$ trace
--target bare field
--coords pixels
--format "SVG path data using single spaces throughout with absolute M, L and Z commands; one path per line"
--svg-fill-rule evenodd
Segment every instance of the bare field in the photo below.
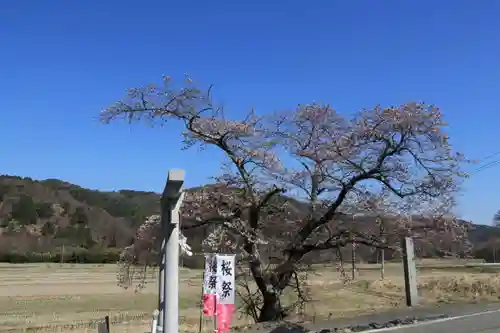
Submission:
M 116 285 L 116 265 L 0 264 L 0 332 L 97 332 L 92 322 L 109 314 L 113 323 L 113 332 L 145 332 L 149 330 L 151 314 L 157 305 L 157 287 L 155 275 L 151 274 L 146 287 L 137 295 L 133 289 L 125 290 Z M 403 292 L 402 265 L 388 262 L 385 266 L 385 279 L 381 281 L 378 265 L 358 264 L 358 278 L 354 281 L 346 283 L 340 280 L 340 275 L 333 267 L 319 266 L 307 274 L 307 289 L 312 300 L 296 315 L 298 319 L 314 321 L 372 312 L 394 307 L 404 306 Z M 419 288 L 423 303 L 467 301 L 498 300 L 500 295 L 500 267 L 465 266 L 461 263 L 440 261 L 435 263 L 426 262 L 419 265 Z M 181 269 L 180 311 L 182 332 L 198 332 L 202 271 Z M 234 319 L 234 325 L 244 325 L 252 322 L 248 319 L 242 318 L 237 314 Z M 214 324 L 208 319 L 204 319 L 204 331 L 210 331 Z M 288 294 L 284 302 L 293 300 Z M 349 275 L 349 265 L 345 265 Z

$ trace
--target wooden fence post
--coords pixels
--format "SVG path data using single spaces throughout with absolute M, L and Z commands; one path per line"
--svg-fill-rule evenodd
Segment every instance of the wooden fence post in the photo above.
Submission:
M 351 243 L 351 276 L 352 280 L 355 280 L 356 278 L 357 273 L 356 262 L 356 255 L 357 245 L 355 241 L 353 240 Z
M 98 333 L 110 333 L 110 329 L 109 316 L 105 316 L 104 321 L 105 322 L 99 322 L 97 327 Z

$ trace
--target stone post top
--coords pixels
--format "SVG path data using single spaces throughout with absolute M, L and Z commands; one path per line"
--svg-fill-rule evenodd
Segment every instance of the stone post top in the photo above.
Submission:
M 171 181 L 178 182 L 183 182 L 184 180 L 185 175 L 185 171 L 181 169 L 172 169 L 168 171 L 168 178 L 167 182 Z
M 183 187 L 185 174 L 184 170 L 180 169 L 173 169 L 168 171 L 168 176 L 163 193 L 163 198 L 168 200 L 177 198 Z

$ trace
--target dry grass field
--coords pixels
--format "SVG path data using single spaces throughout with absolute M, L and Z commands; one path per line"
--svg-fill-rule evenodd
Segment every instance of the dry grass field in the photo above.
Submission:
M 149 331 L 151 314 L 157 303 L 156 277 L 152 275 L 146 288 L 137 294 L 133 290 L 124 290 L 116 285 L 116 266 L 112 265 L 0 264 L 0 332 L 97 332 L 91 321 L 101 319 L 106 315 L 111 316 L 113 332 L 145 332 Z M 307 288 L 312 299 L 297 317 L 303 320 L 317 320 L 368 313 L 394 307 L 404 306 L 402 268 L 400 264 L 387 263 L 385 279 L 381 281 L 378 265 L 358 265 L 358 276 L 355 281 L 344 283 L 333 267 L 320 266 L 307 275 Z M 498 300 L 500 296 L 500 268 L 491 266 L 479 267 L 472 264 L 465 268 L 463 262 L 435 262 L 420 262 L 419 269 L 419 288 L 423 303 L 493 300 Z M 181 281 L 180 310 L 182 330 L 186 332 L 197 332 L 199 323 L 199 306 L 202 271 L 181 269 Z M 236 315 L 233 322 L 237 325 L 243 325 L 251 322 Z M 205 331 L 210 331 L 214 324 L 208 319 L 204 319 Z

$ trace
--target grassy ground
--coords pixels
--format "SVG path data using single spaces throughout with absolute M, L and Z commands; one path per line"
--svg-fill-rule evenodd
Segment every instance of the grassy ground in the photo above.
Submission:
M 112 318 L 114 332 L 145 332 L 149 330 L 151 314 L 157 304 L 157 285 L 153 274 L 146 287 L 138 295 L 132 290 L 124 290 L 116 285 L 116 265 L 79 265 L 39 264 L 13 265 L 0 264 L 0 332 L 97 332 L 91 320 L 101 320 L 106 314 Z M 319 266 L 312 272 L 308 273 L 307 284 L 312 301 L 296 316 L 302 319 L 310 320 L 349 316 L 403 306 L 403 291 L 402 268 L 400 264 L 386 263 L 385 280 L 380 281 L 380 273 L 377 265 L 358 265 L 358 275 L 355 281 L 344 283 L 333 267 Z M 463 263 L 441 262 L 425 262 L 419 268 L 419 288 L 423 303 L 486 300 L 498 300 L 500 293 L 500 275 L 496 273 L 497 267 L 479 267 L 472 265 L 464 267 Z M 180 311 L 182 330 L 188 332 L 198 332 L 201 271 L 181 269 Z M 238 326 L 252 322 L 247 319 L 235 316 L 234 321 Z M 213 323 L 208 319 L 204 319 L 204 331 L 212 330 Z

